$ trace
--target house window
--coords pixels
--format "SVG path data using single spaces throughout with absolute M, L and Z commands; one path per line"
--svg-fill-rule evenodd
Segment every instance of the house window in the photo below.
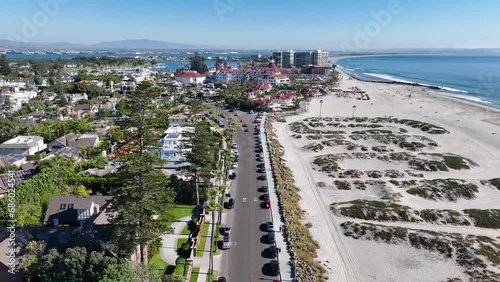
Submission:
M 74 209 L 74 205 L 75 204 L 71 203 L 67 205 L 69 206 L 66 208 L 70 209 Z
M 60 205 L 60 209 L 62 210 L 66 209 L 67 205 L 68 204 L 64 203 Z

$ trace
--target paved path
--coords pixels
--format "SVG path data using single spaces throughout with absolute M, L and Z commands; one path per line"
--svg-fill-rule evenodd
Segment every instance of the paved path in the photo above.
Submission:
M 203 257 L 193 257 L 194 266 L 200 268 L 197 282 L 205 282 L 207 278 L 209 269 L 209 260 L 210 244 L 211 242 L 210 237 L 212 230 L 212 223 L 210 222 L 207 226 L 209 229 L 207 235 L 207 239 L 204 248 Z M 213 256 L 214 264 L 214 269 L 216 270 L 220 269 L 220 255 Z M 218 236 L 217 234 L 218 230 L 214 230 L 214 238 L 216 241 Z M 218 212 L 215 212 L 215 216 L 216 222 L 218 217 Z M 211 215 L 207 215 L 206 219 L 211 220 Z M 222 221 L 223 223 L 225 218 L 224 213 L 222 217 Z M 214 224 L 213 228 L 216 228 L 216 224 Z
M 276 246 L 281 249 L 278 258 L 280 265 L 280 275 L 281 281 L 293 281 L 294 275 L 294 268 L 288 263 L 291 261 L 291 257 L 288 251 L 287 245 L 288 245 L 285 232 L 280 232 L 280 226 L 284 226 L 284 222 L 282 218 L 277 191 L 274 181 L 270 159 L 270 155 L 265 130 L 265 115 L 262 119 L 261 136 L 264 159 L 266 166 L 266 175 L 269 192 L 269 195 L 271 203 L 271 215 L 276 231 Z
M 162 259 L 170 265 L 175 265 L 178 257 L 177 250 L 177 239 L 184 239 L 189 237 L 189 235 L 180 235 L 185 226 L 191 221 L 191 214 L 178 220 L 171 225 L 174 231 L 170 234 L 164 234 L 161 236 L 162 240 L 162 246 L 160 249 L 160 255 Z

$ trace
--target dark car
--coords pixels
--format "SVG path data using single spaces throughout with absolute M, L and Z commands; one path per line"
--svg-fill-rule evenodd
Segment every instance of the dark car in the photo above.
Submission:
M 274 244 L 275 242 L 275 233 L 273 232 L 268 232 L 267 239 L 268 239 L 268 243 L 270 244 Z
M 234 208 L 234 199 L 232 198 L 230 198 L 227 203 L 227 209 L 231 209 Z
M 268 221 L 267 223 L 266 221 L 266 228 L 268 232 L 273 232 L 275 231 L 273 222 L 272 221 Z
M 268 248 L 268 253 L 270 258 L 274 258 L 278 257 L 279 251 L 278 253 L 278 248 L 274 245 L 273 245 Z
M 227 282 L 225 277 L 218 277 L 220 278 L 216 281 L 219 282 Z
M 271 274 L 275 276 L 276 276 L 280 274 L 280 270 L 279 263 L 277 260 L 273 260 L 270 262 Z
M 259 168 L 265 168 L 265 163 L 260 163 L 256 166 Z
M 266 180 L 267 179 L 265 174 L 261 174 L 263 175 L 260 175 L 256 178 L 259 180 Z
M 268 191 L 268 187 L 267 186 L 263 186 L 258 189 L 261 193 L 262 192 L 267 193 Z
M 265 193 L 267 194 L 263 194 L 260 196 L 261 200 L 266 201 L 270 200 L 269 199 L 269 194 Z
M 249 129 L 247 128 L 243 130 L 245 131 L 243 132 L 249 132 Z
M 246 124 L 241 125 L 244 127 L 248 127 L 248 125 Z

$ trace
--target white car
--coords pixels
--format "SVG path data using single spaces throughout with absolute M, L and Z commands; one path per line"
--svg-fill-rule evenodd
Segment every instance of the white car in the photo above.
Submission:
M 235 169 L 239 168 L 238 167 L 238 163 L 233 163 L 233 164 L 232 168 Z
M 234 142 L 231 146 L 232 149 L 237 149 L 237 144 L 235 143 Z

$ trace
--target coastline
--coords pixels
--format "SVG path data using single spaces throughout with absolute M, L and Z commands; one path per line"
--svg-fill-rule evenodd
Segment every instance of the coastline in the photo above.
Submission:
M 356 86 L 370 96 L 370 100 L 358 100 L 352 95 L 327 95 L 312 99 L 308 105 L 308 111 L 286 118 L 286 123 L 276 122 L 272 124 L 280 145 L 284 148 L 284 160 L 293 173 L 301 198 L 299 204 L 306 214 L 303 222 L 314 226 L 309 230 L 319 244 L 318 259 L 325 267 L 330 278 L 339 281 L 445 281 L 449 278 L 458 278 L 467 282 L 470 278 L 464 272 L 465 268 L 453 260 L 424 249 L 417 249 L 405 244 L 392 244 L 348 237 L 341 224 L 346 222 L 367 223 L 379 226 L 397 226 L 414 230 L 459 234 L 463 236 L 485 236 L 500 241 L 494 235 L 496 230 L 473 226 L 411 222 L 389 222 L 351 218 L 331 211 L 332 204 L 359 200 L 388 202 L 387 196 L 395 197 L 394 203 L 419 211 L 426 209 L 457 211 L 462 214 L 465 209 L 497 209 L 500 190 L 482 185 L 481 181 L 500 177 L 500 109 L 429 92 L 428 87 L 404 84 L 367 82 L 353 78 L 341 69 L 341 76 L 338 88 L 346 91 Z M 415 138 L 424 137 L 436 142 L 438 146 L 407 152 L 416 156 L 421 153 L 434 154 L 455 154 L 476 162 L 478 166 L 469 170 L 425 171 L 421 179 L 409 173 L 419 172 L 402 162 L 381 161 L 376 158 L 361 159 L 351 158 L 337 161 L 342 170 L 356 170 L 364 173 L 360 178 L 338 177 L 336 171 L 324 172 L 312 162 L 319 156 L 354 154 L 346 146 L 331 145 L 328 135 L 317 137 L 313 134 L 294 131 L 289 125 L 293 123 L 302 123 L 312 130 L 331 130 L 337 132 L 339 140 L 365 146 L 370 154 L 381 156 L 385 155 L 371 148 L 377 144 L 374 139 L 351 139 L 353 132 L 367 129 L 349 126 L 354 120 L 342 121 L 353 116 L 359 119 L 392 117 L 423 122 L 446 129 L 449 134 L 428 134 L 415 127 L 392 123 L 383 124 L 382 130 L 396 130 L 403 128 L 408 131 L 407 136 L 411 142 L 420 140 Z M 389 182 L 396 179 L 400 181 L 422 181 L 438 179 L 457 179 L 478 185 L 478 191 L 475 198 L 452 201 L 425 199 L 406 192 L 406 188 L 395 186 Z M 386 171 L 395 170 L 403 173 L 400 179 L 383 176 L 377 179 L 387 182 L 384 186 L 369 186 L 365 189 L 350 188 L 346 190 L 337 188 L 335 181 L 374 181 L 366 172 L 374 170 Z M 406 151 L 392 143 L 382 143 L 392 152 Z M 324 120 L 319 124 L 306 119 L 317 119 L 320 114 Z M 340 120 L 345 127 L 331 127 Z M 306 149 L 318 144 L 324 144 L 316 150 Z M 364 154 L 358 149 L 353 149 L 357 154 Z
M 413 87 L 415 87 L 415 91 L 424 91 L 428 95 L 432 97 L 446 101 L 452 101 L 453 103 L 457 102 L 462 103 L 465 105 L 479 108 L 482 110 L 490 111 L 500 115 L 500 108 L 498 108 L 480 103 L 448 95 L 436 93 L 429 92 L 428 90 L 438 90 L 443 88 L 437 86 L 427 85 L 416 83 L 410 83 L 394 81 L 381 81 L 367 80 L 361 79 L 353 75 L 346 71 L 343 67 L 337 66 L 335 69 L 342 75 L 343 75 L 360 82 L 379 84 L 386 85 L 403 85 Z

